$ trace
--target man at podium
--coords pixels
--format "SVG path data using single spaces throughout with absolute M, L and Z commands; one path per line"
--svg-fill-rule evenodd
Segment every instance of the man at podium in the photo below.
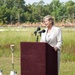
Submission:
M 59 62 L 60 58 L 60 52 L 62 41 L 62 36 L 61 29 L 58 27 L 54 26 L 54 22 L 52 17 L 49 15 L 48 15 L 44 17 L 43 20 L 44 23 L 46 27 L 45 30 L 45 32 L 41 34 L 41 37 L 40 42 L 46 42 L 47 43 L 54 48 L 55 52 L 56 50 L 58 54 L 58 72 L 59 70 L 59 64 L 60 60 Z

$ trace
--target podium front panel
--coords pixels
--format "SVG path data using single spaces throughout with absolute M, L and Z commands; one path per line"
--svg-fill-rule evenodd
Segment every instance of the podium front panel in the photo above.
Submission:
M 57 62 L 57 54 L 53 49 L 51 46 L 46 43 L 32 42 L 21 42 L 20 46 L 21 44 L 21 75 L 58 75 Z
M 21 75 L 46 75 L 46 70 L 45 72 L 46 68 L 46 55 L 45 52 L 46 54 L 45 49 L 45 44 L 39 43 L 41 44 L 37 43 L 33 43 L 29 42 L 31 43 L 25 42 L 27 43 L 23 42 L 25 43 L 21 43 Z

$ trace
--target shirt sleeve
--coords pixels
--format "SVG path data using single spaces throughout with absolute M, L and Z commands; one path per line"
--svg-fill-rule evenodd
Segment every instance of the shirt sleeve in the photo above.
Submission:
M 60 50 L 61 49 L 62 41 L 62 33 L 61 29 L 58 29 L 57 40 L 57 42 L 56 47 Z

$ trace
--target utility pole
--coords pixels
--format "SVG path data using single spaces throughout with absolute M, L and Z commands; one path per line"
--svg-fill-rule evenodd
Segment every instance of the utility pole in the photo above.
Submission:
M 74 16 L 75 13 L 73 13 L 73 24 L 74 26 L 74 22 L 75 14 Z
M 10 22 L 12 26 L 12 15 L 10 13 Z
M 18 11 L 18 23 L 20 23 L 20 15 Z

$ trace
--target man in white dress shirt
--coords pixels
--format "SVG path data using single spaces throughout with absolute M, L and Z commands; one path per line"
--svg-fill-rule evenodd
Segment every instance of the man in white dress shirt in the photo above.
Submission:
M 62 43 L 62 36 L 61 29 L 58 27 L 54 26 L 54 22 L 53 18 L 49 15 L 48 15 L 44 17 L 43 20 L 44 23 L 46 27 L 45 29 L 45 33 L 42 33 L 41 36 L 40 42 L 45 42 L 52 46 L 56 52 L 57 50 L 58 52 L 57 51 L 58 54 L 58 73 L 59 71 L 60 58 L 60 51 Z

